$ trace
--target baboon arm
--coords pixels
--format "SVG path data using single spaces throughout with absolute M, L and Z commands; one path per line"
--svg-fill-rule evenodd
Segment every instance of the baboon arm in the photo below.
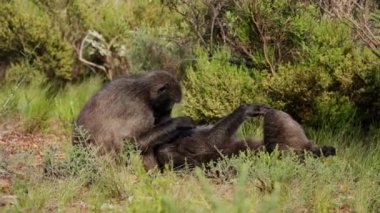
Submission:
M 140 149 L 143 153 L 154 147 L 156 145 L 162 144 L 172 140 L 173 139 L 180 133 L 179 131 L 175 131 L 177 128 L 177 123 L 172 120 L 154 127 L 150 130 L 146 132 L 141 135 L 136 139 L 138 143 Z
M 231 138 L 235 133 L 246 118 L 246 112 L 245 105 L 242 105 L 235 110 L 230 114 L 225 117 L 215 124 L 208 134 L 208 138 L 211 145 L 215 145 L 217 147 L 223 146 L 223 144 Z
M 175 146 L 175 144 L 165 144 L 161 146 L 160 147 L 155 153 L 158 163 L 161 168 L 163 168 L 165 164 L 169 164 L 171 166 L 175 169 L 179 168 L 187 163 L 191 165 L 195 165 L 197 161 L 193 161 L 190 157 L 190 156 L 185 155 L 178 150 L 178 147 Z

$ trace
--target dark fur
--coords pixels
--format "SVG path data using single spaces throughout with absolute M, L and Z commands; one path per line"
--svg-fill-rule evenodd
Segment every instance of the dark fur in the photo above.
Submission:
M 313 144 L 313 142 L 307 138 L 302 127 L 285 112 L 278 110 L 272 109 L 264 105 L 256 104 L 251 105 L 243 105 L 214 125 L 204 126 L 200 126 L 187 131 L 187 136 L 177 138 L 172 142 L 161 143 L 155 150 L 155 154 L 161 168 L 166 164 L 170 164 L 175 168 L 179 168 L 186 164 L 190 166 L 198 166 L 211 160 L 215 160 L 219 158 L 221 154 L 229 156 L 248 149 L 255 152 L 259 150 L 265 150 L 272 152 L 277 146 L 281 151 L 288 150 L 292 150 L 303 157 L 304 151 L 311 151 L 316 157 L 323 156 L 335 155 L 335 148 L 328 146 L 319 147 Z M 239 140 L 235 137 L 235 133 L 244 120 L 249 117 L 259 116 L 264 114 L 264 140 L 257 140 L 251 139 Z
M 180 86 L 177 80 L 169 73 L 162 71 L 155 71 L 140 76 L 124 77 L 112 81 L 101 89 L 89 100 L 81 111 L 75 123 L 73 138 L 73 144 L 91 144 L 96 145 L 99 149 L 100 153 L 106 153 L 119 154 L 123 149 L 123 139 L 129 139 L 136 140 L 138 148 L 142 151 L 145 166 L 149 169 L 155 166 L 155 159 L 153 155 L 152 147 L 163 141 L 173 140 L 169 137 L 175 137 L 176 133 L 168 134 L 170 132 L 183 128 L 192 127 L 192 121 L 185 117 L 173 119 L 169 119 L 172 108 L 175 103 L 180 101 L 182 96 Z M 83 132 L 88 133 L 89 138 L 77 137 L 83 135 Z
M 302 156 L 304 153 L 304 151 L 309 151 L 313 153 L 313 155 L 317 157 L 335 155 L 336 151 L 334 147 L 328 146 L 324 146 L 320 147 L 316 146 L 312 140 L 308 139 L 301 125 L 297 122 L 288 114 L 280 110 L 271 109 L 266 112 L 264 116 L 264 140 L 265 146 L 267 151 L 272 152 L 276 147 L 280 150 L 292 150 L 296 153 Z
M 230 155 L 239 153 L 239 151 L 248 149 L 257 150 L 262 144 L 262 142 L 249 139 L 247 140 L 240 140 L 235 137 L 236 132 L 240 126 L 248 117 L 261 116 L 268 107 L 264 105 L 256 104 L 251 104 L 247 105 L 242 105 L 233 112 L 218 122 L 214 125 L 203 126 L 199 126 L 191 130 L 187 130 L 186 136 L 177 138 L 172 143 L 161 143 L 155 150 L 155 154 L 160 167 L 164 166 L 166 164 L 171 163 L 174 168 L 182 167 L 186 163 L 191 166 L 198 166 L 209 161 L 219 158 L 221 154 L 229 156 Z

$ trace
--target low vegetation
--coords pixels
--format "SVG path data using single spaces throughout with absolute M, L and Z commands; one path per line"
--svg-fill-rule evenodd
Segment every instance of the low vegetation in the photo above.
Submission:
M 295 156 L 291 155 L 279 157 L 279 153 L 259 153 L 255 155 L 249 153 L 242 153 L 238 156 L 209 164 L 207 169 L 203 168 L 188 170 L 174 171 L 168 168 L 164 171 L 144 171 L 139 153 L 130 148 L 125 151 L 121 163 L 116 165 L 107 158 L 95 157 L 92 150 L 80 149 L 72 149 L 68 142 L 63 150 L 64 157 L 57 159 L 57 149 L 46 148 L 43 172 L 39 166 L 32 165 L 34 153 L 20 153 L 2 161 L 1 168 L 12 172 L 12 187 L 8 190 L 18 198 L 13 204 L 1 208 L 6 211 L 69 211 L 75 209 L 90 211 L 110 211 L 175 212 L 179 211 L 192 212 L 243 212 L 251 211 L 255 212 L 310 211 L 323 212 L 327 211 L 340 212 L 376 212 L 380 206 L 379 180 L 380 136 L 378 132 L 366 137 L 355 131 L 346 132 L 342 129 L 337 132 L 326 130 L 308 132 L 320 144 L 329 144 L 337 147 L 338 153 L 336 157 L 318 159 L 307 157 L 304 162 L 299 162 Z

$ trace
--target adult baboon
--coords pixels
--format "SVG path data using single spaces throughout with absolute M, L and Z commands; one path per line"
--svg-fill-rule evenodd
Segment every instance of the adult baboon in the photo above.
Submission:
M 176 168 L 183 166 L 186 163 L 191 166 L 198 166 L 211 160 L 214 160 L 220 157 L 220 154 L 227 155 L 237 154 L 239 151 L 248 149 L 255 150 L 262 146 L 262 142 L 250 139 L 240 140 L 236 138 L 235 133 L 246 118 L 263 115 L 269 107 L 262 104 L 244 104 L 222 119 L 214 125 L 203 126 L 199 126 L 193 129 L 185 130 L 187 136 L 177 135 L 174 141 L 162 143 L 155 148 L 155 154 L 160 167 L 170 163 Z
M 128 139 L 136 141 L 138 147 L 142 152 L 144 164 L 148 170 L 156 165 L 152 147 L 165 141 L 169 141 L 183 130 L 189 128 L 193 127 L 192 120 L 187 117 L 181 117 L 173 119 L 169 119 L 174 103 L 179 102 L 182 96 L 180 85 L 176 79 L 170 74 L 164 71 L 154 71 L 146 74 L 128 77 L 122 77 L 112 81 L 99 90 L 85 105 L 76 119 L 73 137 L 73 144 L 92 144 L 99 147 L 99 153 L 106 153 L 119 154 L 123 149 L 123 140 Z M 167 133 L 177 130 L 176 133 L 168 134 Z M 89 137 L 83 137 L 84 132 Z
M 305 150 L 312 152 L 313 155 L 317 157 L 324 155 L 325 156 L 335 155 L 336 153 L 335 148 L 331 146 L 324 146 L 320 147 L 316 146 L 312 140 L 308 139 L 301 125 L 293 119 L 290 115 L 283 111 L 274 109 L 270 109 L 265 113 L 264 118 L 264 143 L 267 151 L 272 152 L 276 147 L 280 150 L 293 150 L 297 154 L 302 156 Z
M 301 156 L 307 151 L 311 151 L 316 157 L 323 156 L 335 155 L 335 148 L 328 146 L 318 147 L 314 145 L 312 141 L 307 138 L 302 127 L 286 113 L 282 111 L 273 109 L 265 105 L 259 104 L 252 104 L 250 105 L 243 105 L 238 108 L 232 113 L 224 118 L 214 125 L 196 127 L 195 129 L 186 130 L 188 136 L 185 137 L 177 136 L 174 141 L 163 143 L 155 148 L 155 152 L 160 168 L 166 164 L 171 163 L 174 168 L 181 167 L 186 163 L 191 166 L 198 166 L 211 160 L 216 160 L 221 154 L 226 155 L 232 155 L 248 149 L 252 151 L 265 150 L 272 152 L 277 146 L 280 151 L 288 150 L 292 150 L 297 154 Z M 234 135 L 236 131 L 245 119 L 249 117 L 261 116 L 264 115 L 264 140 L 256 140 L 252 139 L 238 140 Z

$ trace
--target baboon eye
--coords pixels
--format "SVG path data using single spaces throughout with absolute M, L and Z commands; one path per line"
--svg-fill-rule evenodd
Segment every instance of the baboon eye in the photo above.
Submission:
M 164 85 L 158 89 L 158 93 L 161 94 L 167 91 L 168 87 L 168 84 L 166 84 Z

